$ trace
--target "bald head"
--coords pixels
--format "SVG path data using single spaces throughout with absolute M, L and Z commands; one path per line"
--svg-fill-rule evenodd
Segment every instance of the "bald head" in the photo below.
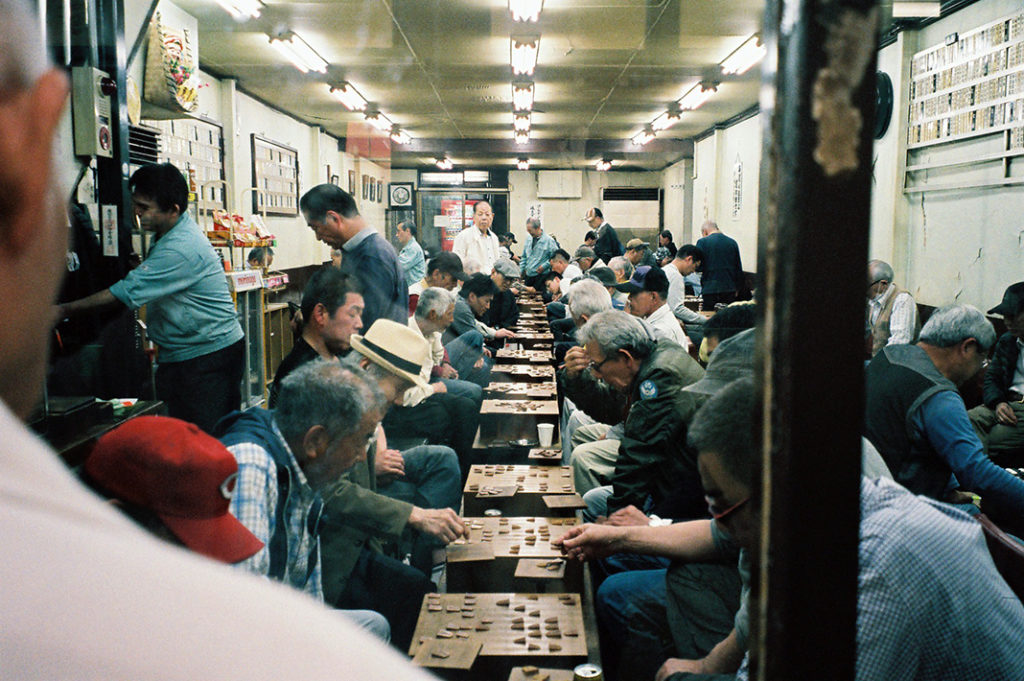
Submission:
M 706 236 L 714 232 L 720 231 L 719 230 L 717 225 L 714 221 L 708 220 L 702 224 L 701 229 L 702 236 Z

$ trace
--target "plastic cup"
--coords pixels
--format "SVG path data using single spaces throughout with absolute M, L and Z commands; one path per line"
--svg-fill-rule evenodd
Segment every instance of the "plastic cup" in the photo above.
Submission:
M 542 447 L 549 447 L 552 445 L 554 429 L 554 424 L 539 423 L 537 427 L 538 429 L 538 435 L 539 445 Z

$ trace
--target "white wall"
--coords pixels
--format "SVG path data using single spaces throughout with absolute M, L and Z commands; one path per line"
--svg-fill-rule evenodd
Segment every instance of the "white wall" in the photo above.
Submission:
M 705 220 L 715 220 L 722 232 L 735 239 L 739 245 L 743 266 L 746 271 L 756 271 L 757 253 L 759 170 L 761 155 L 761 116 L 756 115 L 728 128 L 715 130 L 713 134 L 697 142 L 695 148 L 693 190 L 691 207 L 693 239 L 699 238 L 699 228 Z M 734 178 L 738 179 L 741 199 L 737 211 L 733 211 L 734 189 Z
M 685 159 L 665 169 L 662 174 L 662 185 L 664 189 L 664 204 L 663 228 L 672 231 L 674 242 L 677 246 L 693 242 L 692 229 L 692 212 L 688 195 L 692 190 L 692 184 L 693 164 L 692 159 Z
M 527 236 L 525 225 L 531 205 L 541 205 L 544 229 L 555 237 L 570 253 L 582 243 L 584 235 L 591 228 L 582 220 L 591 207 L 601 207 L 600 190 L 605 187 L 662 187 L 662 172 L 630 172 L 583 170 L 582 197 L 578 199 L 537 199 L 537 171 L 513 171 L 509 172 L 510 210 L 510 228 L 521 244 Z

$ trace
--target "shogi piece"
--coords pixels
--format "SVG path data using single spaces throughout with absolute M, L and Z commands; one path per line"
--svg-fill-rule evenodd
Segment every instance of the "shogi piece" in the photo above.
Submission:
M 454 591 L 473 591 L 572 592 L 582 590 L 582 564 L 578 561 L 566 561 L 551 543 L 580 522 L 576 518 L 542 517 L 464 517 L 471 533 L 468 540 L 459 540 L 447 546 L 447 589 Z
M 489 399 L 502 400 L 545 399 L 555 399 L 558 393 L 555 382 L 534 383 L 530 382 L 491 382 L 485 390 L 485 397 Z
M 504 517 L 521 516 L 535 516 L 572 515 L 575 509 L 571 508 L 561 512 L 549 510 L 549 504 L 544 501 L 545 496 L 565 497 L 569 499 L 580 499 L 575 490 L 571 469 L 567 466 L 502 465 L 475 465 L 470 468 L 463 494 L 463 514 L 467 516 L 485 516 L 484 511 L 493 508 L 501 510 Z M 514 494 L 495 494 L 494 490 L 505 493 L 511 487 Z
M 506 374 L 512 381 L 521 382 L 551 382 L 555 381 L 555 367 L 548 365 L 521 365 L 502 363 L 493 365 L 492 372 L 495 374 Z
M 480 412 L 480 423 L 478 435 L 479 448 L 519 449 L 524 459 L 528 452 L 526 448 L 539 446 L 538 424 L 544 423 L 554 425 L 552 447 L 556 448 L 560 447 L 558 433 L 559 414 L 556 400 L 489 400 L 483 400 Z
M 587 660 L 587 642 L 579 596 L 574 594 L 463 593 L 425 595 L 409 652 L 415 659 L 424 646 L 435 647 L 448 642 L 462 640 L 474 647 L 478 642 L 481 646 L 473 668 L 474 677 L 493 679 L 506 678 L 514 665 L 569 669 Z M 442 606 L 440 610 L 427 609 L 430 604 Z M 484 668 L 492 672 L 486 676 L 478 675 Z
M 503 348 L 496 351 L 495 356 L 495 361 L 504 364 L 548 364 L 552 362 L 553 356 L 549 348 L 547 351 L 539 350 L 528 350 Z

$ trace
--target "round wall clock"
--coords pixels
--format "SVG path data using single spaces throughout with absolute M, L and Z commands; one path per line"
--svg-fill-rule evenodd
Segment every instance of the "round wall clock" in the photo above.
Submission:
M 874 139 L 881 139 L 885 134 L 889 126 L 893 111 L 894 100 L 892 80 L 884 71 L 877 71 L 876 79 L 875 120 Z

